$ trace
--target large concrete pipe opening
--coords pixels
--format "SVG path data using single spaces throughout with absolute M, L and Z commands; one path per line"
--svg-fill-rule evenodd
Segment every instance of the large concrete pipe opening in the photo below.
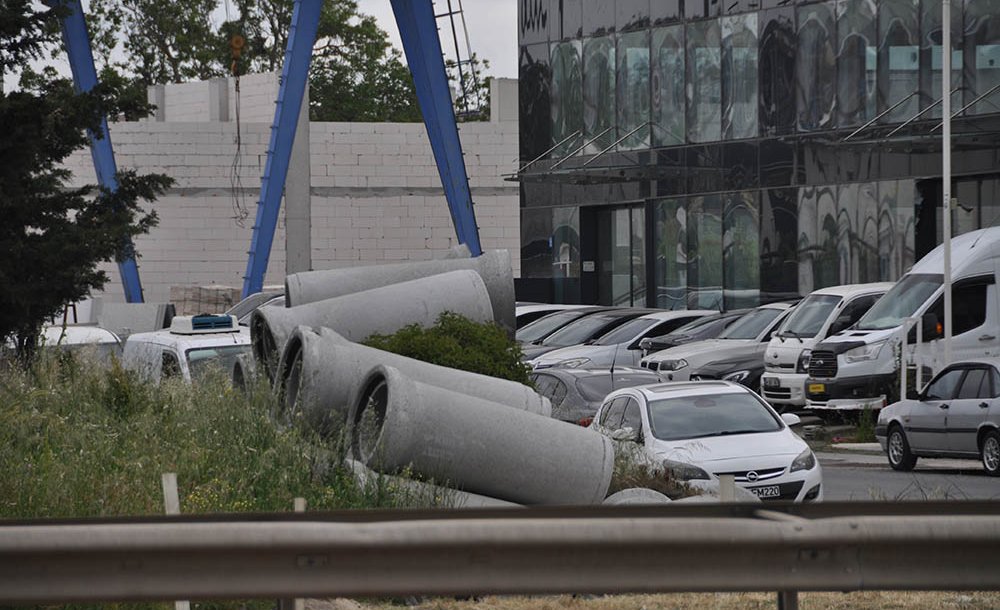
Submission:
M 330 329 L 321 329 L 318 333 L 309 327 L 301 326 L 295 329 L 287 341 L 275 381 L 280 406 L 284 411 L 276 419 L 300 418 L 303 424 L 324 436 L 339 432 L 348 418 L 352 399 L 365 375 L 376 366 L 384 364 L 398 369 L 404 374 L 426 383 L 548 417 L 551 413 L 551 402 L 527 386 L 516 382 L 436 365 L 351 342 Z
M 408 470 L 421 477 L 444 483 L 449 487 L 521 504 L 597 504 L 605 498 L 614 467 L 614 449 L 608 438 L 592 430 L 416 381 L 392 367 L 380 365 L 366 375 L 352 403 L 351 447 L 355 457 L 374 470 L 387 474 Z
M 480 275 L 486 287 L 493 311 L 493 319 L 510 333 L 516 331 L 514 315 L 515 300 L 513 276 L 510 255 L 506 250 L 486 251 L 477 258 L 464 257 L 415 262 L 345 268 L 297 273 L 286 276 L 285 287 L 286 306 L 293 307 L 381 287 L 457 270 L 471 270 Z
M 297 326 L 327 327 L 335 330 L 349 340 L 360 341 L 374 334 L 391 334 L 410 324 L 428 327 L 433 325 L 441 314 L 447 312 L 456 313 L 476 322 L 490 322 L 494 317 L 488 293 L 481 277 L 472 270 L 457 270 L 289 308 L 266 307 L 255 310 L 251 320 L 251 337 L 254 355 L 259 365 L 273 382 L 280 355 L 287 340 Z

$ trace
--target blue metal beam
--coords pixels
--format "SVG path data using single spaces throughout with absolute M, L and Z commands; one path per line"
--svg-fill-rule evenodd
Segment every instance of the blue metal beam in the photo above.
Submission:
M 432 0 L 391 0 L 408 65 L 413 77 L 416 93 L 459 242 L 467 245 L 473 256 L 480 256 L 482 250 L 460 141 L 433 8 Z
M 70 63 L 75 87 L 78 92 L 88 92 L 96 86 L 98 81 L 83 11 L 79 0 L 51 0 L 45 3 L 51 6 L 63 6 L 68 10 L 62 21 L 62 32 Z M 110 192 L 114 192 L 118 189 L 116 164 L 106 119 L 102 116 L 99 135 L 88 131 L 93 162 L 99 184 Z M 142 289 L 135 258 L 130 257 L 118 264 L 126 299 L 130 303 L 143 303 Z
M 308 79 L 308 72 L 318 27 L 322 0 L 295 0 L 280 83 L 274 118 L 272 125 L 265 168 L 261 183 L 261 194 L 254 225 L 242 293 L 244 297 L 261 291 L 268 263 L 276 227 L 298 120 Z

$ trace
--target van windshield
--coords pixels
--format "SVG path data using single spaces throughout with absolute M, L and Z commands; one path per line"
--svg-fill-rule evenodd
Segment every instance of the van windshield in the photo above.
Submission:
M 739 339 L 744 340 L 751 339 L 755 339 L 785 310 L 772 307 L 761 307 L 753 310 L 739 319 L 718 336 L 719 339 Z
M 913 316 L 917 311 L 937 290 L 943 284 L 943 276 L 939 274 L 908 274 L 896 284 L 880 299 L 873 306 L 859 321 L 854 328 L 861 330 L 883 330 L 899 326 L 905 318 Z
M 778 337 L 813 338 L 819 333 L 832 311 L 841 300 L 841 296 L 833 295 L 821 295 L 815 294 L 807 297 L 797 306 L 777 334 Z
M 227 374 L 231 372 L 239 355 L 250 352 L 251 348 L 250 344 L 217 346 L 188 349 L 186 354 L 192 379 L 202 378 L 210 368 L 217 367 Z

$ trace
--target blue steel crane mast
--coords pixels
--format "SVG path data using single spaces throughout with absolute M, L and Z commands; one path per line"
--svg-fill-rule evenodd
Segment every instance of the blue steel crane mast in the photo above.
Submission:
M 462 151 L 431 0 L 392 0 L 392 4 L 430 142 L 459 242 L 468 246 L 473 257 L 482 253 Z M 316 34 L 322 0 L 296 0 L 285 56 L 265 169 L 244 279 L 243 297 L 259 292 L 262 288 L 275 232 L 299 113 L 307 81 L 309 64 Z
M 70 64 L 75 87 L 78 92 L 88 92 L 96 86 L 98 81 L 83 11 L 79 0 L 45 0 L 47 5 L 55 7 L 62 6 L 67 11 L 62 20 L 62 33 Z M 106 119 L 102 116 L 99 128 L 100 133 L 96 134 L 88 130 L 92 158 L 99 185 L 112 193 L 119 188 L 116 177 L 117 169 Z M 118 264 L 126 299 L 130 303 L 143 303 L 142 290 L 136 262 L 134 256 L 130 256 Z M 130 241 L 126 246 L 131 253 L 133 247 Z

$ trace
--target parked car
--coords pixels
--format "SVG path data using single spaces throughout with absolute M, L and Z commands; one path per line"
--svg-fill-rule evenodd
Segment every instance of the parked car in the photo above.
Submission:
M 876 436 L 893 470 L 912 471 L 919 457 L 943 457 L 980 459 L 987 474 L 1000 477 L 1000 359 L 993 358 L 955 363 L 945 368 L 913 399 L 902 400 L 880 410 L 876 427 Z
M 756 308 L 742 317 L 728 328 L 715 339 L 685 344 L 655 353 L 642 359 L 641 366 L 658 372 L 663 381 L 683 381 L 688 380 L 692 371 L 697 370 L 713 362 L 746 357 L 758 359 L 763 364 L 764 353 L 773 333 L 780 325 L 793 306 L 787 303 L 772 303 Z
M 721 313 L 717 313 L 697 319 L 670 333 L 659 337 L 651 337 L 643 339 L 639 344 L 644 356 L 680 345 L 692 342 L 716 338 L 727 328 L 751 310 L 747 309 L 742 309 Z
M 550 304 L 528 303 L 517 303 L 515 306 L 515 322 L 518 329 L 545 316 L 559 311 L 583 308 L 588 307 L 584 305 Z
M 815 410 L 859 412 L 864 409 L 879 409 L 898 396 L 898 367 L 901 326 L 909 319 L 921 320 L 922 330 L 919 360 L 934 373 L 946 364 L 942 338 L 944 314 L 943 289 L 944 251 L 939 245 L 919 261 L 849 330 L 828 338 L 814 348 L 811 355 L 806 390 L 808 408 Z M 994 357 L 1000 354 L 1000 287 L 996 275 L 1000 257 L 1000 227 L 991 227 L 953 237 L 951 258 L 952 284 L 952 361 Z M 908 332 L 908 346 L 918 342 L 914 328 Z M 913 349 L 907 346 L 907 363 L 913 363 Z
M 740 384 L 722 381 L 664 383 L 617 390 L 607 396 L 590 427 L 617 440 L 637 442 L 655 460 L 662 461 L 669 471 L 685 473 L 684 478 L 702 480 L 725 474 L 732 474 L 737 484 L 764 500 L 821 501 L 823 496 L 821 467 L 808 445 L 788 427 L 801 421 L 793 414 L 779 415 L 760 397 Z
M 110 362 L 112 358 L 120 356 L 122 352 L 122 347 L 120 339 L 114 332 L 94 325 L 73 324 L 64 326 L 60 325 L 49 325 L 43 327 L 40 337 L 40 348 L 48 350 L 57 350 L 75 352 L 92 352 L 99 362 Z
M 582 344 L 603 335 L 633 319 L 658 310 L 631 308 L 614 309 L 585 316 L 564 326 L 544 339 L 522 347 L 525 361 L 530 361 L 541 355 L 562 347 Z
M 264 291 L 247 296 L 222 314 L 225 315 L 232 315 L 236 317 L 241 325 L 248 326 L 253 312 L 259 308 L 265 306 L 274 306 L 285 307 L 285 296 L 283 292 L 279 291 Z
M 531 378 L 535 385 L 537 392 L 549 398 L 552 404 L 552 417 L 567 422 L 588 426 L 605 397 L 614 390 L 623 388 L 656 383 L 660 381 L 655 373 L 642 369 L 622 367 L 617 367 L 613 370 L 566 368 L 553 368 L 532 372 Z
M 551 313 L 516 330 L 516 340 L 523 345 L 528 343 L 539 342 L 568 324 L 588 315 L 612 309 L 608 307 L 602 307 L 598 306 L 567 310 Z
M 633 319 L 597 338 L 580 345 L 570 346 L 554 350 L 538 357 L 529 362 L 536 370 L 555 366 L 577 368 L 614 368 L 618 366 L 638 366 L 641 356 L 640 342 L 647 337 L 654 337 L 666 334 L 696 319 L 714 314 L 710 311 L 674 310 L 647 314 Z
M 721 380 L 739 383 L 760 394 L 760 386 L 761 378 L 765 370 L 764 361 L 755 353 L 731 358 L 713 361 L 691 371 L 689 376 L 692 381 Z
M 216 366 L 225 372 L 231 372 L 237 358 L 242 354 L 249 353 L 251 348 L 250 333 L 247 328 L 239 325 L 236 317 L 231 315 L 176 316 L 172 321 L 171 329 L 130 335 L 126 341 L 123 352 L 123 364 L 128 369 L 137 371 L 148 380 L 155 382 L 177 376 L 188 383 L 197 378 L 212 366 Z
M 801 407 L 805 405 L 805 384 L 811 351 L 822 340 L 850 328 L 892 287 L 892 283 L 885 282 L 828 287 L 814 291 L 799 303 L 770 341 L 764 359 L 765 372 L 761 382 L 762 396 L 776 408 L 789 407 Z

